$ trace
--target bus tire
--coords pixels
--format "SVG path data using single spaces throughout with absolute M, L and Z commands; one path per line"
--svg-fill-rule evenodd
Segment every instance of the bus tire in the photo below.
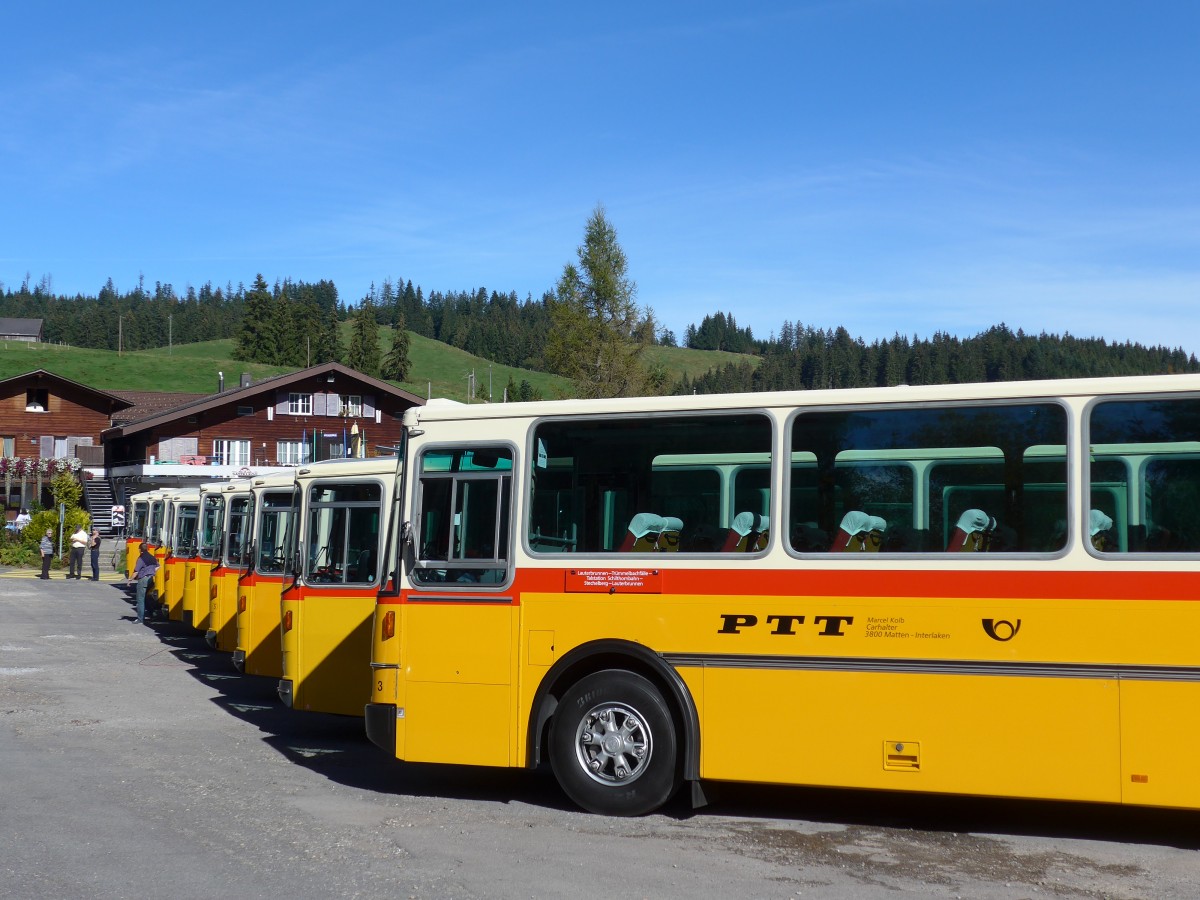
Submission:
M 551 726 L 549 756 L 556 779 L 566 794 L 581 807 L 593 813 L 618 816 L 638 816 L 654 811 L 667 802 L 680 784 L 676 728 L 670 709 L 657 688 L 644 677 L 624 670 L 603 670 L 583 678 L 564 693 L 556 709 Z

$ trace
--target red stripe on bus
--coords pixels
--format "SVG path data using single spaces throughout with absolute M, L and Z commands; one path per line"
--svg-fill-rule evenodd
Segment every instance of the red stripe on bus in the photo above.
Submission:
M 1063 600 L 1200 601 L 1200 584 L 1195 573 L 1182 571 L 998 571 L 896 570 L 856 571 L 799 568 L 741 570 L 661 569 L 662 589 L 660 593 L 640 593 L 644 597 L 685 595 L 866 597 L 923 598 L 990 598 Z M 496 594 L 511 595 L 517 604 L 522 593 L 564 593 L 568 569 L 526 569 L 518 574 L 513 584 Z M 402 597 L 380 597 L 380 605 L 403 603 L 411 596 L 437 595 L 441 602 L 454 604 L 455 590 L 434 584 L 422 590 L 404 590 Z M 464 597 L 464 603 L 478 603 L 479 585 L 471 585 L 471 601 Z M 623 571 L 629 567 L 588 566 L 592 570 Z

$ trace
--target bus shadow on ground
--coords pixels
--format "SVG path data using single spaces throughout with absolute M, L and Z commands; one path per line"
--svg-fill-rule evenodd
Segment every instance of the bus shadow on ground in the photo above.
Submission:
M 1200 849 L 1200 815 L 1192 811 L 1092 803 L 838 789 L 723 783 L 704 784 L 711 803 L 698 813 L 753 819 L 786 819 L 882 829 L 1063 838 L 1119 843 L 1152 844 L 1191 850 Z
M 1200 849 L 1200 814 L 1190 811 L 1098 804 L 839 789 L 704 782 L 708 805 L 693 810 L 686 784 L 659 814 L 681 820 L 696 816 L 715 816 L 764 821 L 795 821 L 884 829 L 1051 837 Z M 368 741 L 362 718 L 286 709 L 277 698 L 275 678 L 238 674 L 229 654 L 211 650 L 200 633 L 178 622 L 157 620 L 152 626 L 171 654 L 187 667 L 190 675 L 217 693 L 211 700 L 228 713 L 261 731 L 265 742 L 290 761 L 344 786 L 391 795 L 528 804 L 551 809 L 574 810 L 574 806 L 561 792 L 546 766 L 536 770 L 400 762 Z
M 264 742 L 292 762 L 344 786 L 383 794 L 507 803 L 518 802 L 554 809 L 573 809 L 547 772 L 433 764 L 407 763 L 396 760 L 367 740 L 363 718 L 288 709 L 281 704 L 276 691 L 277 678 L 238 674 L 230 654 L 212 650 L 200 633 L 178 621 L 155 620 L 151 626 L 172 656 L 199 682 L 217 693 L 210 700 L 232 716 L 261 731 Z

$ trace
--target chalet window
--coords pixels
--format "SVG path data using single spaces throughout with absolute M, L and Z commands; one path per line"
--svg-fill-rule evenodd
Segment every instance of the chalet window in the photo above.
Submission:
M 237 440 L 215 439 L 213 449 L 214 464 L 228 466 L 243 467 L 250 465 L 250 440 Z
M 47 412 L 49 408 L 48 397 L 49 393 L 48 389 L 42 389 L 32 388 L 27 390 L 26 412 Z
M 311 447 L 307 441 L 278 441 L 277 446 L 277 465 L 302 465 L 311 461 Z
M 255 412 L 254 406 L 237 406 L 237 412 L 238 416 L 253 416 Z
M 0 438 L 0 456 L 7 457 L 13 457 L 16 455 L 15 448 L 16 439 L 12 436 L 4 436 Z
M 340 395 L 340 415 L 344 417 L 352 417 L 356 418 L 362 416 L 362 400 L 361 395 Z
M 288 413 L 295 415 L 312 415 L 312 393 L 289 393 Z

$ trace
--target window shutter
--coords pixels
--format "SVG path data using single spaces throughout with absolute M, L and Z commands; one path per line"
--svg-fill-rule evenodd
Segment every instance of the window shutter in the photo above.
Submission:
M 290 396 L 288 392 L 277 392 L 277 401 L 275 409 L 277 415 L 287 415 L 290 408 Z
M 54 447 L 55 441 L 53 436 L 40 436 L 39 456 L 43 459 L 54 459 Z
M 313 415 L 321 416 L 326 415 L 326 395 L 322 393 L 315 393 L 313 396 Z
M 362 395 L 362 413 L 363 417 L 373 417 L 375 410 L 374 411 L 373 397 L 369 395 Z
M 339 416 L 341 412 L 341 406 L 340 395 L 336 393 L 331 393 L 327 395 L 327 416 Z

